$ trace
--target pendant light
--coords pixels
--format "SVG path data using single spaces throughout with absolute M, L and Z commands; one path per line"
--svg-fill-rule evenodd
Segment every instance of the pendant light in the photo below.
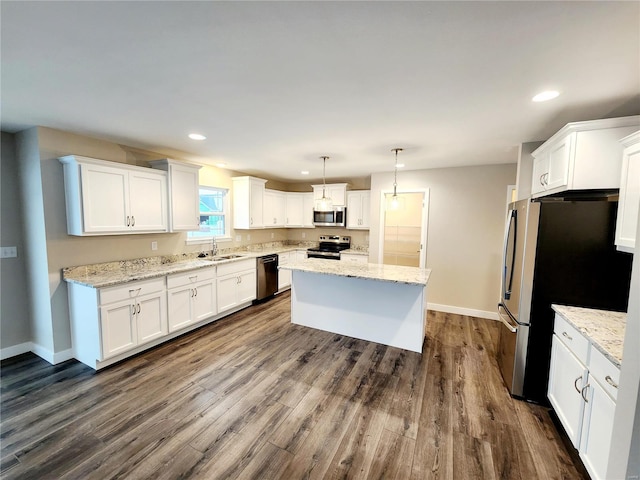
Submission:
M 326 182 L 325 178 L 326 166 L 326 160 L 331 157 L 325 156 L 320 157 L 323 161 L 323 191 L 322 198 L 316 200 L 315 205 L 315 211 L 331 211 L 333 208 L 333 203 L 331 198 L 326 195 Z
M 399 207 L 399 199 L 397 193 L 397 181 L 398 161 L 397 157 L 399 151 L 403 151 L 403 148 L 395 148 L 390 151 L 396 152 L 395 153 L 394 176 L 393 190 L 393 194 L 390 201 L 389 208 L 396 211 Z

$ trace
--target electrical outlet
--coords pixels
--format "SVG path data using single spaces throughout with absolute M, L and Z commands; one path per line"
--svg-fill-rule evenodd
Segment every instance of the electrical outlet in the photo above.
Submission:
M 306 234 L 307 233 L 303 232 L 302 232 L 301 236 L 302 234 L 302 239 L 305 239 L 306 238 Z
M 9 247 L 1 247 L 1 253 L 0 258 L 16 258 L 17 256 L 17 247 L 13 246 Z
M 251 235 L 249 234 L 248 233 L 246 237 L 247 241 L 250 241 L 251 239 Z
M 241 235 L 236 235 L 235 240 L 235 241 L 239 243 L 240 241 L 241 243 Z
M 158 245 L 157 241 L 153 241 L 152 243 L 151 241 L 151 249 L 152 251 L 156 251 L 158 249 Z
M 272 231 L 271 235 L 271 239 L 274 239 L 274 234 Z

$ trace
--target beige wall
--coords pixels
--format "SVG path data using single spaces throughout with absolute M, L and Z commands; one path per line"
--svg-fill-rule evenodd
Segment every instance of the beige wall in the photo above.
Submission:
M 427 296 L 429 303 L 458 311 L 494 318 L 499 295 L 501 257 L 504 229 L 504 218 L 507 186 L 515 182 L 516 164 L 438 169 L 415 171 L 403 171 L 398 174 L 398 191 L 407 191 L 429 189 L 429 211 L 426 265 L 432 270 Z M 393 173 L 382 173 L 371 175 L 371 205 L 370 260 L 377 263 L 380 244 L 380 226 L 379 209 L 381 192 L 393 190 Z
M 15 149 L 15 139 L 14 135 L 2 132 L 1 136 L 0 175 L 0 243 L 3 247 L 8 246 L 17 246 L 18 258 L 8 258 L 0 260 L 0 349 L 23 344 L 31 341 L 31 331 L 29 319 L 29 302 L 28 302 L 25 261 L 25 246 L 23 240 L 23 215 L 18 178 L 18 167 Z M 8 356 L 14 354 L 9 351 Z

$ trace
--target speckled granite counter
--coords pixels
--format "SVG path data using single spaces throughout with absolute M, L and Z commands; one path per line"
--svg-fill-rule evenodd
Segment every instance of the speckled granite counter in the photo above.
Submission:
M 568 322 L 582 333 L 601 352 L 612 362 L 620 368 L 622 360 L 623 345 L 626 323 L 626 313 L 614 312 L 578 307 L 558 305 L 553 304 L 552 308 Z
M 289 246 L 273 247 L 252 251 L 230 252 L 241 256 L 238 258 L 213 261 L 207 258 L 198 258 L 197 253 L 180 255 L 150 257 L 138 259 L 87 265 L 82 266 L 68 267 L 62 270 L 63 278 L 66 282 L 75 283 L 95 288 L 103 288 L 140 280 L 144 280 L 168 275 L 237 261 L 249 258 L 256 258 L 263 255 L 306 249 L 301 246 Z M 230 254 L 226 252 L 220 255 Z
M 306 260 L 295 262 L 280 266 L 280 268 L 295 271 L 300 271 L 330 275 L 383 281 L 388 282 L 411 284 L 426 286 L 428 282 L 431 270 L 412 267 L 366 263 L 347 263 L 333 260 L 315 259 L 306 259 Z

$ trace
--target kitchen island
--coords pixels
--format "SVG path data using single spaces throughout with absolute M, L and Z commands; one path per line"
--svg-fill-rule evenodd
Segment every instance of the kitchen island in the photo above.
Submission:
M 356 264 L 333 260 L 308 259 L 280 266 L 279 268 L 292 271 L 291 302 L 291 315 L 292 323 L 421 353 L 425 332 L 426 287 L 432 270 L 412 267 L 376 264 Z

